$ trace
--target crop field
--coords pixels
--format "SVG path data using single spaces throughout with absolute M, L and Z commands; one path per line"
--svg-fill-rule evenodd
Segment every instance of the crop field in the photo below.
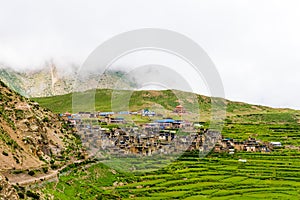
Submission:
M 186 153 L 172 163 L 156 171 L 148 171 L 133 173 L 126 173 L 119 171 L 115 174 L 107 167 L 100 163 L 93 165 L 93 167 L 85 169 L 73 169 L 67 174 L 61 175 L 59 184 L 53 183 L 47 184 L 44 190 L 46 193 L 54 195 L 58 199 L 172 199 L 300 199 L 300 153 L 298 149 L 286 148 L 278 148 L 269 153 L 247 152 L 238 152 L 232 155 L 225 153 L 211 153 L 201 158 L 198 152 L 192 152 Z M 239 139 L 243 139 L 255 135 L 260 139 L 264 141 L 281 141 L 284 145 L 294 146 L 298 146 L 300 133 L 298 125 L 294 123 L 290 123 L 281 125 L 271 124 L 240 124 L 236 123 L 226 125 L 222 134 L 226 137 L 233 137 Z M 242 158 L 248 161 L 244 163 L 237 161 Z M 105 170 L 102 173 L 99 169 Z
M 227 101 L 227 116 L 222 133 L 223 137 L 243 141 L 251 137 L 264 143 L 275 142 L 281 142 L 284 147 L 276 148 L 267 153 L 241 151 L 231 155 L 227 153 L 215 153 L 211 152 L 205 156 L 199 156 L 199 152 L 187 152 L 172 163 L 140 161 L 140 171 L 134 172 L 127 172 L 121 169 L 128 168 L 128 163 L 120 162 L 116 160 L 110 160 L 118 166 L 112 170 L 102 162 L 95 164 L 90 167 L 76 167 L 61 175 L 58 183 L 53 182 L 45 185 L 43 192 L 55 199 L 138 199 L 142 200 L 149 199 L 184 199 L 188 200 L 207 199 L 300 199 L 300 120 L 300 112 L 296 110 L 284 109 L 278 109 L 236 102 Z M 151 99 L 146 91 L 134 93 L 132 105 L 136 110 L 144 108 L 160 99 L 164 99 L 164 107 L 171 110 L 176 105 L 170 91 L 165 91 L 158 93 Z M 71 94 L 62 96 L 35 99 L 42 105 L 58 113 L 62 113 L 66 111 L 71 111 Z M 96 110 L 106 111 L 110 109 L 108 100 L 111 94 L 111 90 L 96 90 Z M 199 106 L 205 113 L 209 113 L 209 100 L 202 96 L 198 96 Z M 157 170 L 153 171 L 148 170 L 152 164 L 161 167 Z M 137 118 L 136 121 L 147 122 L 142 118 Z M 246 160 L 246 162 L 240 162 L 239 159 Z
M 125 199 L 131 197 L 135 197 L 135 199 L 200 199 L 204 198 L 217 199 L 244 199 L 265 198 L 270 199 L 272 198 L 285 199 L 300 198 L 300 193 L 299 189 L 300 181 L 299 153 L 286 152 L 284 156 L 282 155 L 272 156 L 271 154 L 251 153 L 238 153 L 233 156 L 229 156 L 212 154 L 205 158 L 200 159 L 195 155 L 186 155 L 178 161 L 159 171 L 152 173 L 147 173 L 139 176 L 141 181 L 114 188 L 112 191 L 117 193 Z M 237 162 L 239 158 L 247 159 L 246 163 Z
M 233 155 L 211 154 L 204 158 L 199 158 L 196 152 L 185 155 L 175 162 L 157 171 L 141 173 L 133 175 L 119 173 L 114 175 L 111 170 L 107 169 L 100 163 L 95 165 L 87 170 L 77 169 L 66 175 L 62 175 L 58 184 L 52 183 L 45 188 L 46 193 L 52 193 L 58 199 L 102 199 L 113 199 L 117 198 L 128 199 L 203 199 L 207 198 L 212 199 L 271 199 L 275 198 L 280 199 L 300 199 L 300 153 L 295 151 L 278 150 L 270 154 L 252 153 L 243 152 Z M 247 163 L 242 163 L 237 160 L 240 158 L 246 159 Z M 116 181 L 124 184 L 113 185 Z

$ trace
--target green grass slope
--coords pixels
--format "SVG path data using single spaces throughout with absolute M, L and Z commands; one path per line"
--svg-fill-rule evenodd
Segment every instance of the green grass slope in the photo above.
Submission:
M 157 171 L 147 172 L 142 172 L 135 174 L 124 174 L 118 172 L 111 176 L 111 172 L 100 163 L 83 169 L 73 169 L 67 174 L 61 175 L 59 184 L 51 183 L 46 185 L 43 191 L 48 195 L 53 195 L 55 199 L 155 199 L 184 199 L 188 200 L 199 199 L 300 199 L 300 140 L 299 111 L 288 109 L 277 109 L 238 102 L 226 101 L 227 109 L 227 115 L 222 133 L 224 137 L 243 141 L 249 137 L 254 137 L 265 142 L 280 141 L 284 146 L 280 148 L 275 148 L 271 153 L 245 152 L 238 152 L 233 155 L 212 153 L 200 158 L 197 152 L 187 153 L 171 164 Z M 170 90 L 164 91 L 137 91 L 132 94 L 130 103 L 131 109 L 136 110 L 151 106 L 151 104 L 157 103 L 168 109 L 172 110 L 178 103 L 175 95 Z M 67 95 L 48 98 L 34 99 L 42 105 L 57 112 L 71 111 L 71 105 L 72 95 Z M 109 111 L 112 90 L 96 90 L 96 110 Z M 197 99 L 201 112 L 210 112 L 210 98 L 198 95 Z M 97 169 L 106 171 L 103 175 L 91 172 Z M 247 163 L 240 163 L 238 159 L 246 159 Z
M 197 153 L 192 153 L 184 155 L 174 163 L 157 171 L 137 174 L 134 175 L 118 173 L 112 175 L 112 171 L 105 167 L 100 163 L 88 168 L 77 168 L 73 169 L 67 174 L 61 175 L 59 184 L 53 183 L 48 184 L 43 190 L 45 194 L 53 196 L 57 199 L 167 199 L 184 199 L 188 200 L 195 199 L 300 199 L 300 193 L 299 189 L 300 183 L 300 155 L 299 151 L 292 151 L 279 149 L 269 154 L 253 153 L 241 152 L 234 155 L 229 155 L 211 154 L 203 158 L 199 158 Z M 243 163 L 237 162 L 239 158 L 247 159 L 247 163 Z
M 132 111 L 136 111 L 147 108 L 151 109 L 155 108 L 159 110 L 164 110 L 173 111 L 178 104 L 183 104 L 187 110 L 199 110 L 202 120 L 209 120 L 211 109 L 211 98 L 206 96 L 194 94 L 186 92 L 176 91 L 175 93 L 171 90 L 150 91 L 133 91 L 129 99 L 129 109 Z M 272 108 L 264 106 L 248 104 L 247 103 L 224 100 L 226 108 L 227 123 L 237 122 L 240 123 L 252 123 L 283 124 L 287 122 L 296 123 L 300 120 L 300 111 L 289 109 Z M 124 100 L 122 95 L 122 91 L 115 91 L 108 89 L 97 89 L 95 92 L 95 111 L 111 111 L 112 99 L 115 104 L 120 105 L 122 104 Z M 33 100 L 38 102 L 42 106 L 47 108 L 56 113 L 72 112 L 72 94 L 67 94 L 65 95 L 48 97 L 38 98 L 33 98 Z M 181 101 L 177 99 L 178 94 L 183 97 Z M 125 104 L 123 110 L 127 109 Z M 126 91 L 124 92 L 127 94 L 130 92 Z
M 58 184 L 54 183 L 49 184 L 42 190 L 46 195 L 52 195 L 57 199 L 162 199 L 170 200 L 173 199 L 184 199 L 188 200 L 199 199 L 288 199 L 300 199 L 300 153 L 299 149 L 300 139 L 300 129 L 299 125 L 292 122 L 287 122 L 283 124 L 249 123 L 244 123 L 234 122 L 232 123 L 226 123 L 222 133 L 226 137 L 230 137 L 242 140 L 250 136 L 254 136 L 265 141 L 281 141 L 285 147 L 273 149 L 271 153 L 247 152 L 238 152 L 233 155 L 216 153 L 211 153 L 204 157 L 200 157 L 197 152 L 187 153 L 183 155 L 175 162 L 156 171 L 148 172 L 142 172 L 135 174 L 124 174 L 117 172 L 113 177 L 110 170 L 103 174 L 95 173 L 90 173 L 96 169 L 101 171 L 103 167 L 102 163 L 94 165 L 92 168 L 73 169 L 70 173 L 62 175 Z M 237 160 L 246 159 L 247 163 L 242 163 Z

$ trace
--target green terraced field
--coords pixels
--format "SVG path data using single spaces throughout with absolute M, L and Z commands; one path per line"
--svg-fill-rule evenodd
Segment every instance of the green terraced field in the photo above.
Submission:
M 278 141 L 282 143 L 285 147 L 273 149 L 271 153 L 238 152 L 233 155 L 225 153 L 212 153 L 201 159 L 197 152 L 187 153 L 174 162 L 156 171 L 145 171 L 134 173 L 127 173 L 120 171 L 116 174 L 112 174 L 111 170 L 99 163 L 90 168 L 71 169 L 69 173 L 61 176 L 59 183 L 48 183 L 43 190 L 46 194 L 54 195 L 55 199 L 186 199 L 190 200 L 197 199 L 300 199 L 300 155 L 299 148 L 300 140 L 299 111 L 287 109 L 276 109 L 235 102 L 227 101 L 227 116 L 225 125 L 222 132 L 223 138 L 231 138 L 242 141 L 249 137 L 253 137 L 264 142 Z M 71 95 L 55 97 L 36 99 L 39 103 L 57 112 L 70 110 Z M 97 90 L 96 97 L 102 98 L 101 102 L 96 101 L 96 108 L 102 110 L 109 109 L 108 105 L 111 91 Z M 144 95 L 145 91 L 141 91 L 135 95 L 133 104 L 139 108 L 143 108 L 153 100 Z M 168 91 L 162 91 L 158 97 L 171 96 L 164 100 L 164 106 L 171 109 L 174 105 L 170 103 L 173 97 Z M 203 111 L 208 108 L 209 101 L 202 96 L 198 96 L 199 103 Z M 105 169 L 101 176 L 93 170 L 98 168 Z M 145 162 L 140 164 L 144 170 L 149 163 Z M 239 162 L 238 159 L 247 159 L 246 163 Z M 119 164 L 121 168 L 127 166 Z
M 248 153 L 244 152 L 233 155 L 235 156 L 220 157 L 216 154 L 212 154 L 205 158 L 201 159 L 194 155 L 186 156 L 180 160 L 174 163 L 162 170 L 156 172 L 139 175 L 142 180 L 137 183 L 132 183 L 125 186 L 113 188 L 112 192 L 116 192 L 124 198 L 136 196 L 139 199 L 152 199 L 152 197 L 160 197 L 160 199 L 195 199 L 199 198 L 222 199 L 233 199 L 272 198 L 277 198 L 298 199 L 300 196 L 299 185 L 300 187 L 300 168 L 299 151 L 295 157 L 293 152 L 291 155 L 288 151 L 282 150 L 287 155 L 273 158 L 272 154 Z M 240 163 L 236 160 L 240 158 L 247 159 L 247 163 Z M 162 179 L 161 174 L 171 176 L 166 176 Z M 159 182 L 153 182 L 154 179 Z
M 48 193 L 52 193 L 59 199 L 80 199 L 80 197 L 86 199 L 94 199 L 103 195 L 104 199 L 112 199 L 116 198 L 129 199 L 199 199 L 207 198 L 212 199 L 270 199 L 274 198 L 281 199 L 300 199 L 300 153 L 281 149 L 269 154 L 240 152 L 232 156 L 221 156 L 217 154 L 211 154 L 204 158 L 198 158 L 197 153 L 187 154 L 172 164 L 157 171 L 141 173 L 131 176 L 123 174 L 112 175 L 111 171 L 106 171 L 102 176 L 97 173 L 89 173 L 84 170 L 76 170 L 68 175 L 63 175 L 55 190 L 54 183 L 49 184 L 45 190 Z M 116 181 L 129 183 L 122 186 L 106 187 L 104 186 L 113 186 L 113 182 Z M 103 168 L 101 164 L 96 164 L 92 169 L 88 169 L 87 171 Z M 247 159 L 246 163 L 237 162 L 239 158 Z M 281 153 L 285 156 L 276 156 Z
M 233 155 L 225 154 L 212 153 L 200 159 L 197 152 L 187 153 L 171 164 L 157 171 L 147 172 L 139 172 L 135 174 L 130 174 L 121 172 L 108 178 L 105 176 L 102 177 L 94 173 L 89 173 L 88 177 L 85 172 L 99 167 L 104 168 L 102 163 L 97 164 L 91 169 L 71 171 L 71 175 L 63 175 L 57 185 L 59 191 L 54 188 L 54 183 L 49 184 L 44 190 L 47 193 L 53 194 L 58 199 L 100 199 L 114 199 L 118 198 L 125 199 L 300 199 L 300 152 L 297 150 L 293 150 L 285 148 L 279 148 L 269 153 L 239 152 Z M 258 125 L 252 125 L 234 124 L 237 129 L 233 132 L 228 131 L 233 124 L 225 125 L 224 136 L 241 135 L 247 132 L 252 133 L 256 133 L 262 139 L 272 139 L 288 144 L 299 142 L 299 128 L 296 124 L 282 125 L 270 125 L 264 124 Z M 112 186 L 115 181 L 126 183 L 121 186 Z M 277 134 L 278 131 L 284 133 L 287 139 L 283 138 L 281 134 Z M 247 163 L 242 163 L 237 160 L 246 159 Z M 269 130 L 269 136 L 261 134 Z M 77 180 L 71 183 L 70 185 L 70 180 Z M 76 189 L 72 189 L 75 184 Z

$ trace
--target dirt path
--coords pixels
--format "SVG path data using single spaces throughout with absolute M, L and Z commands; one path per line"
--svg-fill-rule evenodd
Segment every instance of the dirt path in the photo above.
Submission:
M 37 175 L 36 177 L 33 177 L 26 174 L 22 174 L 15 176 L 13 176 L 9 177 L 9 182 L 12 184 L 18 184 L 22 186 L 28 185 L 41 182 L 47 180 L 55 178 L 59 177 L 58 176 L 59 170 L 55 170 L 51 171 L 46 174 Z
M 36 183 L 40 183 L 44 181 L 52 179 L 57 179 L 58 181 L 58 176 L 61 171 L 70 165 L 76 163 L 76 164 L 80 164 L 83 162 L 87 161 L 89 159 L 86 159 L 82 160 L 78 160 L 71 163 L 69 163 L 56 170 L 51 170 L 46 174 L 39 174 L 35 176 L 34 177 L 27 174 L 28 173 L 16 174 L 5 174 L 5 175 L 9 180 L 10 183 L 14 185 L 18 184 L 19 185 L 24 186 Z

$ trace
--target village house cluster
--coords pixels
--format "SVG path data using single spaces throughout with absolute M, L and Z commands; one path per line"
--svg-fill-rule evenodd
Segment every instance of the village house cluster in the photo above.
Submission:
M 249 137 L 247 140 L 243 141 L 237 141 L 233 139 L 229 138 L 223 138 L 217 142 L 217 144 L 215 146 L 214 151 L 219 153 L 224 152 L 226 152 L 230 154 L 234 154 L 235 151 L 239 151 L 256 152 L 267 153 L 271 151 L 274 147 L 280 147 L 283 145 L 279 142 L 264 142 L 257 140 L 254 138 Z
M 81 135 L 83 143 L 92 149 L 98 149 L 101 151 L 107 152 L 111 155 L 115 155 L 119 156 L 131 154 L 147 156 L 147 155 L 162 154 L 172 154 L 181 153 L 186 150 L 196 150 L 201 149 L 206 152 L 214 147 L 214 145 L 219 139 L 219 133 L 207 130 L 195 132 L 190 132 L 186 129 L 185 135 L 177 135 L 175 131 L 156 128 L 151 127 L 151 128 L 146 127 L 138 128 L 116 128 L 111 130 L 94 127 L 87 132 L 87 128 L 80 128 L 79 131 Z
M 91 149 L 99 149 L 103 151 L 107 151 L 111 154 L 119 155 L 134 154 L 145 155 L 162 154 L 179 153 L 186 150 L 195 150 L 204 146 L 204 150 L 213 148 L 213 146 L 219 138 L 215 137 L 211 137 L 213 131 L 201 129 L 203 123 L 200 122 L 194 123 L 184 120 L 176 120 L 169 118 L 157 119 L 150 123 L 141 124 L 138 126 L 129 125 L 123 117 L 116 117 L 114 116 L 127 115 L 135 115 L 139 114 L 145 116 L 153 115 L 156 114 L 148 110 L 143 110 L 140 112 L 133 113 L 129 112 L 120 112 L 116 113 L 112 112 L 100 112 L 98 113 L 82 112 L 75 114 L 67 113 L 60 115 L 68 121 L 70 125 L 75 127 L 78 131 L 84 144 Z
M 280 147 L 282 143 L 276 142 L 264 143 L 253 138 L 241 142 L 230 138 L 223 138 L 219 132 L 214 131 L 203 128 L 203 122 L 191 122 L 184 120 L 177 120 L 170 118 L 163 118 L 154 120 L 150 123 L 141 124 L 137 126 L 129 123 L 125 120 L 126 115 L 138 115 L 152 117 L 158 115 L 153 111 L 145 109 L 138 112 L 131 112 L 127 111 L 117 112 L 98 112 L 94 113 L 88 112 L 80 112 L 75 114 L 65 113 L 61 115 L 70 125 L 77 129 L 84 145 L 88 148 L 97 151 L 107 152 L 111 155 L 119 155 L 119 156 L 131 154 L 138 155 L 145 155 L 179 153 L 186 150 L 198 150 L 201 152 L 207 152 L 214 148 L 214 152 L 225 152 L 232 154 L 237 151 L 260 152 L 270 152 L 273 147 Z M 173 110 L 177 113 L 185 113 L 185 109 L 180 105 Z

